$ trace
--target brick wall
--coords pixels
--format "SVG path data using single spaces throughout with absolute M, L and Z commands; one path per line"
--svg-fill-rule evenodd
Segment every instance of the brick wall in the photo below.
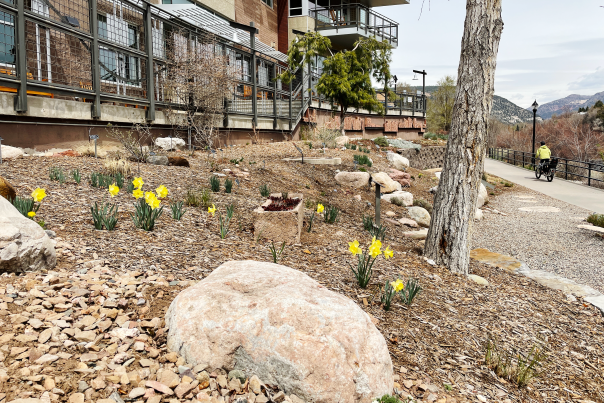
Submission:
M 235 16 L 236 22 L 248 25 L 252 20 L 259 31 L 257 38 L 262 42 L 270 46 L 274 44 L 276 49 L 278 49 L 278 16 L 277 9 L 279 4 L 275 0 L 272 9 L 260 0 L 235 0 Z

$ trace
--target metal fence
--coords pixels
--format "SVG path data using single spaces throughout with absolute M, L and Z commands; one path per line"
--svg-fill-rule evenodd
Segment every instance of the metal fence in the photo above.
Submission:
M 558 158 L 558 163 L 555 176 L 561 178 L 568 180 L 578 181 L 589 186 L 604 188 L 604 163 L 583 161 L 572 160 L 564 158 Z M 526 152 L 500 148 L 488 148 L 488 157 L 497 160 L 525 168 L 526 169 L 534 170 L 536 163 L 539 163 L 535 159 L 535 154 Z

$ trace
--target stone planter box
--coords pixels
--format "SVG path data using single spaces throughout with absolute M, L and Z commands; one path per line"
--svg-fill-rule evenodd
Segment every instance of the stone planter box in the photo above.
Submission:
M 271 204 L 273 200 L 268 199 L 262 206 L 254 210 L 254 234 L 256 238 L 270 240 L 280 244 L 284 242 L 289 245 L 300 243 L 300 236 L 303 224 L 304 212 L 303 194 L 299 193 L 289 194 L 289 198 L 298 198 L 299 202 L 297 206 L 291 210 L 285 211 L 264 211 L 263 206 L 267 206 Z M 281 193 L 275 193 L 270 196 L 280 197 Z

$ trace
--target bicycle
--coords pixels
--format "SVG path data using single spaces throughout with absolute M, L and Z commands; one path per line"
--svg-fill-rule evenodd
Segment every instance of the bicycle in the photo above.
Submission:
M 535 175 L 538 180 L 543 175 L 545 175 L 548 182 L 552 182 L 555 175 L 556 168 L 558 163 L 558 158 L 553 158 L 551 159 L 547 159 L 541 160 L 539 164 L 535 166 Z

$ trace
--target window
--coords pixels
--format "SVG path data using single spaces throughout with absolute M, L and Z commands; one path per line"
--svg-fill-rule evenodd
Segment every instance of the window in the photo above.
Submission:
M 262 0 L 262 2 L 263 2 L 268 6 L 271 8 L 273 8 L 273 0 Z
M 292 16 L 302 16 L 303 14 L 303 0 L 289 0 L 289 15 Z
M 100 38 L 108 40 L 109 39 L 107 23 L 107 17 L 99 14 L 98 17 L 98 35 Z
M 0 12 L 0 65 L 9 65 L 14 66 L 15 62 L 15 35 L 14 16 L 4 12 Z M 0 73 L 13 74 L 12 72 L 3 71 L 6 69 L 0 69 Z
M 98 20 L 98 34 L 99 38 L 117 43 L 123 46 L 126 46 L 135 49 L 139 49 L 139 27 L 128 23 L 118 16 L 109 14 L 109 15 L 98 14 L 97 18 Z
M 116 82 L 130 86 L 140 86 L 140 62 L 138 57 L 128 55 L 105 48 L 99 48 L 100 69 L 101 80 L 111 82 Z

